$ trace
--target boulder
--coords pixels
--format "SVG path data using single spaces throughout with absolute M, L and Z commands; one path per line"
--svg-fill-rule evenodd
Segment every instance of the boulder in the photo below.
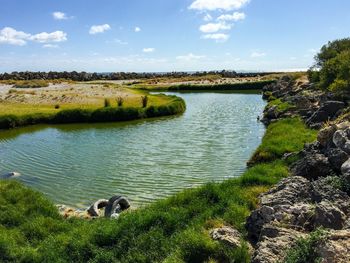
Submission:
M 213 240 L 221 241 L 227 244 L 233 248 L 236 248 L 240 246 L 241 244 L 241 235 L 238 230 L 235 229 L 231 227 L 225 226 L 223 227 L 214 229 L 211 231 L 210 232 L 210 236 L 211 236 Z
M 345 223 L 346 217 L 344 213 L 338 208 L 331 203 L 327 201 L 322 201 L 321 203 L 317 204 L 315 210 L 314 223 L 315 227 L 321 227 L 339 230 L 340 229 L 342 229 Z
M 350 173 L 350 158 L 342 164 L 341 168 L 341 172 L 342 174 L 346 174 Z
M 332 139 L 335 132 L 336 132 L 336 128 L 333 126 L 329 126 L 319 131 L 317 139 L 320 144 L 325 147 Z
M 345 107 L 345 103 L 338 101 L 325 101 L 321 106 L 308 120 L 307 123 L 309 125 L 317 123 L 322 123 L 336 116 L 337 113 Z
M 272 225 L 265 225 L 262 231 L 262 237 L 261 241 L 257 245 L 257 247 L 252 257 L 251 263 L 270 263 L 283 262 L 283 260 L 286 255 L 287 250 L 293 246 L 298 239 L 307 236 L 303 233 L 292 229 L 283 228 Z
M 333 138 L 333 140 L 332 140 L 335 146 L 341 149 L 343 149 L 345 144 L 346 143 L 348 139 L 347 136 L 347 132 L 346 134 L 345 130 L 338 130 L 334 133 Z
M 299 160 L 293 165 L 292 170 L 293 175 L 298 176 L 304 177 L 310 180 L 312 180 L 316 179 L 320 177 L 324 177 L 333 174 L 332 169 L 327 157 L 325 155 L 317 153 L 318 154 L 308 154 L 303 158 Z
M 341 170 L 342 165 L 349 159 L 349 155 L 345 152 L 339 148 L 331 148 L 327 153 L 328 159 L 333 168 L 336 172 L 340 172 Z
M 316 249 L 318 256 L 322 258 L 322 263 L 346 263 L 350 262 L 350 230 L 332 230 L 328 232 L 324 241 L 319 243 Z

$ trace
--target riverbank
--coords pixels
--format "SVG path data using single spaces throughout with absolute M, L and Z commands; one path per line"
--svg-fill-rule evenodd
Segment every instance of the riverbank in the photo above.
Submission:
M 55 261 L 58 257 L 64 261 L 75 261 L 79 262 L 90 261 L 105 261 L 122 260 L 126 262 L 145 261 L 187 262 L 196 261 L 200 262 L 212 260 L 222 262 L 234 260 L 238 262 L 249 262 L 251 250 L 246 238 L 245 219 L 258 204 L 258 196 L 267 190 L 281 179 L 289 175 L 288 166 L 293 160 L 281 158 L 283 154 L 301 150 L 304 143 L 314 141 L 317 132 L 306 128 L 302 121 L 297 118 L 288 118 L 277 122 L 269 126 L 263 141 L 264 151 L 273 157 L 268 162 L 254 164 L 241 178 L 228 180 L 222 183 L 212 183 L 196 189 L 186 190 L 165 200 L 159 201 L 145 208 L 122 214 L 117 222 L 101 219 L 90 221 L 75 219 L 65 220 L 59 216 L 55 207 L 38 194 L 14 182 L 1 182 L 2 190 L 0 196 L 1 203 L 6 204 L 2 212 L 2 221 L 1 236 L 4 242 L 0 244 L 11 244 L 3 248 L 3 257 L 11 259 L 26 258 L 30 257 L 35 261 L 39 262 L 44 259 Z M 235 237 L 234 242 L 229 242 L 232 238 L 225 239 L 228 235 L 227 229 L 237 229 L 239 235 Z M 291 142 L 295 147 L 291 150 L 289 144 L 284 142 Z M 286 129 L 294 133 L 285 133 Z M 12 223 L 12 218 L 16 218 L 16 222 Z M 31 206 L 26 206 L 30 199 Z
M 46 87 L 26 88 L 15 88 L 9 85 L 0 86 L 0 129 L 7 129 L 29 125 L 40 124 L 83 123 L 126 121 L 140 119 L 174 115 L 183 113 L 185 109 L 185 103 L 181 98 L 159 94 L 153 95 L 143 92 L 132 90 L 116 84 L 103 84 L 69 83 L 63 82 L 47 85 Z

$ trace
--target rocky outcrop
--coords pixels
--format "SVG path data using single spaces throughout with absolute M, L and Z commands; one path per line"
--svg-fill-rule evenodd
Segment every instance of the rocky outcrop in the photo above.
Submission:
M 299 158 L 291 167 L 291 176 L 282 180 L 273 188 L 259 197 L 260 203 L 259 207 L 251 213 L 246 222 L 248 238 L 255 249 L 252 258 L 252 263 L 283 262 L 287 254 L 288 249 L 294 247 L 298 239 L 309 237 L 310 233 L 320 228 L 326 229 L 325 237 L 316 243 L 316 256 L 321 258 L 321 262 L 350 262 L 350 132 L 350 123 L 343 118 L 341 122 L 335 120 L 345 111 L 346 103 L 336 99 L 334 95 L 315 90 L 308 83 L 296 84 L 290 79 L 285 78 L 265 88 L 264 93 L 266 99 L 278 98 L 283 102 L 287 102 L 296 106 L 284 112 L 276 112 L 276 106 L 268 107 L 265 111 L 263 122 L 267 124 L 284 117 L 299 114 L 310 127 L 320 129 L 316 142 L 306 145 L 301 153 L 292 153 Z

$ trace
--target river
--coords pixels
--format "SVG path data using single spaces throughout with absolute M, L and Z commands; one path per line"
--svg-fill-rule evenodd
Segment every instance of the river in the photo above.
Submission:
M 224 93 L 176 93 L 185 99 L 187 107 L 186 112 L 180 116 L 123 123 L 35 126 L 0 132 L 0 175 L 14 171 L 21 173 L 20 181 L 29 186 L 42 192 L 54 202 L 80 208 L 84 208 L 96 200 L 110 197 L 114 194 L 120 194 L 130 199 L 133 206 L 138 207 L 149 203 L 157 199 L 166 197 L 183 189 L 197 186 L 209 182 L 217 182 L 230 178 L 240 176 L 246 168 L 246 162 L 260 143 L 265 130 L 264 126 L 257 120 L 257 116 L 262 114 L 265 104 L 260 94 Z

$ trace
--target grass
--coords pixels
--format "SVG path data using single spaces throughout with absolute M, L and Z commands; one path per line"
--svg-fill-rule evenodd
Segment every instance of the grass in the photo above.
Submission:
M 291 153 L 299 151 L 303 147 L 305 143 L 316 140 L 317 132 L 316 130 L 311 130 L 308 128 L 306 126 L 300 118 L 288 118 L 282 120 L 275 123 L 270 124 L 269 129 L 267 130 L 262 143 L 258 148 L 252 157 L 249 163 L 253 164 L 261 162 L 268 162 L 282 157 L 286 153 Z
M 40 194 L 29 189 L 14 181 L 0 181 L 0 261 L 37 262 L 250 262 L 249 248 L 243 238 L 239 248 L 233 249 L 224 243 L 212 240 L 209 235 L 209 230 L 224 225 L 230 225 L 238 229 L 245 237 L 246 233 L 244 226 L 245 220 L 251 211 L 256 208 L 259 194 L 266 191 L 282 178 L 288 176 L 288 162 L 277 159 L 271 162 L 257 164 L 249 169 L 239 178 L 227 180 L 221 183 L 210 183 L 198 188 L 185 190 L 166 199 L 158 201 L 144 208 L 122 214 L 118 221 L 100 219 L 89 221 L 78 219 L 65 220 L 59 216 L 53 205 Z M 284 140 L 293 145 L 295 150 L 301 150 L 303 146 L 299 137 L 305 137 L 305 142 L 314 140 L 314 132 L 305 128 L 298 119 L 291 119 L 278 122 L 268 127 L 267 134 L 263 139 L 264 150 L 273 156 L 275 149 L 265 146 L 274 143 L 281 145 Z M 289 128 L 294 126 L 293 133 L 280 133 L 281 129 Z M 288 152 L 289 148 L 285 146 L 284 151 Z M 271 138 L 270 134 L 276 135 Z
M 101 105 L 84 105 L 60 104 L 59 110 L 55 105 L 36 105 L 0 103 L 0 129 L 6 129 L 35 124 L 49 124 L 72 123 L 101 122 L 116 121 L 133 120 L 137 119 L 181 114 L 185 111 L 185 103 L 180 97 L 161 95 L 147 95 L 148 100 L 147 103 L 148 107 L 142 108 L 144 105 L 141 100 L 124 103 L 122 107 L 118 107 L 117 102 L 113 103 L 108 99 L 101 101 Z
M 276 99 L 269 101 L 268 106 L 268 108 L 274 106 L 278 107 L 276 108 L 279 113 L 283 113 L 291 109 L 295 108 L 295 106 L 287 102 L 282 102 L 281 99 Z

